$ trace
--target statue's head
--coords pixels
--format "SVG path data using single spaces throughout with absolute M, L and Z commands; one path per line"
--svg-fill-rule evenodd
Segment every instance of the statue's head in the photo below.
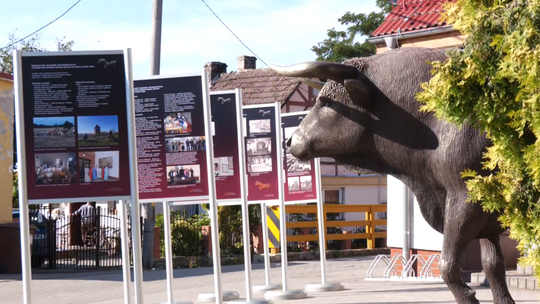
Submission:
M 315 88 L 320 90 L 315 104 L 309 113 L 302 121 L 298 128 L 289 139 L 287 144 L 291 152 L 295 157 L 305 160 L 323 156 L 330 157 L 359 152 L 370 148 L 362 143 L 374 118 L 369 110 L 374 96 L 374 85 L 349 61 L 342 64 L 325 62 L 308 62 L 286 67 L 270 66 L 275 71 L 282 76 L 295 77 L 300 77 L 302 81 Z M 313 81 L 314 78 L 328 80 L 325 82 Z

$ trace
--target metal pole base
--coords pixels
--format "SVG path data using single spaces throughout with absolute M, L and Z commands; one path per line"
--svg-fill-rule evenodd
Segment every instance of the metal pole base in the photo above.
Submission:
M 204 294 L 199 294 L 198 298 L 198 302 L 214 302 L 215 304 L 216 300 L 215 293 L 202 293 Z M 226 291 L 222 293 L 222 300 L 225 301 L 229 301 L 239 299 L 239 295 L 238 292 L 232 291 Z
M 256 299 L 249 301 L 248 301 L 245 299 L 236 299 L 238 300 L 233 300 L 228 302 L 228 304 L 242 304 L 246 303 L 247 304 L 271 304 L 275 303 L 271 300 L 261 299 Z
M 268 285 L 257 285 L 252 287 L 253 293 L 256 294 L 264 294 L 268 291 L 273 290 L 277 290 L 282 288 L 282 286 L 280 285 L 274 284 L 270 284 Z
M 281 290 L 272 290 L 265 293 L 265 297 L 266 299 L 275 300 L 284 300 L 299 299 L 303 299 L 307 297 L 307 295 L 305 291 L 301 290 L 289 290 L 285 291 Z
M 330 282 L 326 283 L 310 284 L 306 285 L 305 290 L 308 292 L 324 292 L 339 291 L 344 290 L 344 285 L 338 282 Z

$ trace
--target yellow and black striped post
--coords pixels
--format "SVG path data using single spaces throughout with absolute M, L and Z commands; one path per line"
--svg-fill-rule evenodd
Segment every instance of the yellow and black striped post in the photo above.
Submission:
M 271 253 L 275 254 L 281 252 L 279 251 L 280 245 L 280 220 L 279 209 L 278 205 L 273 207 L 267 207 L 267 225 L 269 242 L 268 243 Z

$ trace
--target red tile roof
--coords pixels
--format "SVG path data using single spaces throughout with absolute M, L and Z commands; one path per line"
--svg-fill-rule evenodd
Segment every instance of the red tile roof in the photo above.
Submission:
M 244 105 L 262 104 L 278 102 L 283 103 L 287 102 L 297 89 L 301 82 L 295 78 L 285 77 L 278 75 L 270 69 L 244 69 L 224 74 L 211 86 L 210 91 L 231 90 L 238 88 L 242 89 L 242 100 Z
M 13 81 L 13 75 L 8 74 L 1 72 L 0 73 L 0 79 L 3 79 Z
M 384 36 L 398 33 L 398 30 L 401 29 L 401 33 L 415 31 L 430 28 L 435 28 L 449 25 L 440 21 L 443 8 L 443 3 L 448 2 L 454 2 L 457 0 L 399 0 L 397 4 L 385 19 L 383 23 L 372 33 L 370 37 Z

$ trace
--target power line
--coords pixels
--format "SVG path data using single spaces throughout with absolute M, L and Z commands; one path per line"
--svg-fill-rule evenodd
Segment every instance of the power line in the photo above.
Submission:
M 268 67 L 270 66 L 253 51 L 233 32 L 211 8 L 206 2 L 205 0 L 201 0 L 206 6 L 213 14 L 229 31 L 239 42 L 257 58 L 264 64 Z M 287 78 L 289 77 L 285 77 L 283 78 L 290 82 L 295 84 L 298 82 L 294 82 Z M 309 94 L 309 92 L 305 89 L 300 86 L 298 88 Z
M 268 64 L 257 55 L 231 30 L 222 20 L 211 8 L 205 1 L 206 0 L 201 0 L 214 15 L 230 32 L 238 41 L 256 57 L 263 63 L 267 66 L 269 66 Z
M 55 19 L 45 25 L 37 30 L 26 36 L 13 43 L 1 48 L 0 47 L 0 51 L 10 47 L 21 42 L 39 32 L 50 25 L 55 22 L 66 14 L 72 9 L 79 3 L 83 0 L 79 0 L 75 3 L 63 13 Z

